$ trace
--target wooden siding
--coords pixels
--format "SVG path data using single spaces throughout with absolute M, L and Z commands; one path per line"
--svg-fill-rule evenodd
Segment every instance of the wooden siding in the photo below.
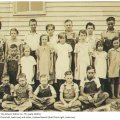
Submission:
M 2 27 L 1 32 L 7 37 L 9 37 L 9 31 L 12 27 L 16 27 L 19 31 L 20 34 L 19 35 L 20 38 L 24 38 L 24 35 L 28 33 L 30 29 L 29 26 L 29 19 L 34 18 L 38 21 L 38 25 L 37 29 L 38 33 L 46 32 L 45 31 L 45 26 L 49 23 L 54 24 L 56 27 L 56 32 L 59 33 L 60 31 L 64 31 L 64 22 L 66 19 L 70 19 L 73 20 L 74 27 L 72 28 L 77 32 L 77 34 L 80 29 L 85 29 L 85 26 L 87 22 L 93 22 L 96 26 L 96 30 L 95 32 L 98 36 L 102 31 L 106 30 L 106 18 L 110 16 L 114 16 L 116 19 L 116 29 L 119 30 L 120 30 L 120 2 L 77 2 L 46 2 L 46 13 L 45 15 L 27 16 L 14 16 L 13 13 L 13 2 L 2 2 L 4 1 L 0 2 L 0 16 L 2 23 Z

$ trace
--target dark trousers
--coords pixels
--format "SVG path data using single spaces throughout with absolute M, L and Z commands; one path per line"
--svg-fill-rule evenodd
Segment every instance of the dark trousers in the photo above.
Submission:
M 73 79 L 75 80 L 72 81 L 78 85 L 79 88 L 80 84 L 80 80 Z
M 60 100 L 60 89 L 61 85 L 66 81 L 62 79 L 57 79 L 57 83 L 55 84 L 54 85 L 55 91 L 56 89 L 57 96 L 57 100 Z
M 99 78 L 100 80 L 101 87 L 102 91 L 106 92 L 110 92 L 110 84 L 107 79 Z
M 39 84 L 39 80 L 35 79 L 37 78 L 37 65 L 35 65 L 35 69 L 34 82 L 35 82 L 34 89 L 35 91 L 35 87 L 36 89 Z M 32 55 L 37 62 L 37 60 L 36 51 L 31 51 L 30 55 L 31 53 L 31 57 Z
M 14 85 L 15 85 L 19 82 L 16 80 L 17 75 L 17 71 L 8 71 L 8 74 L 10 78 L 10 83 Z

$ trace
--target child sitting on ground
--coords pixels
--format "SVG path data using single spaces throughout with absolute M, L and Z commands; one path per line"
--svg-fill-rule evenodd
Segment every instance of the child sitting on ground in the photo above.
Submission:
M 54 108 L 60 111 L 79 111 L 80 109 L 81 104 L 79 100 L 77 100 L 78 98 L 79 89 L 77 84 L 73 82 L 73 76 L 71 71 L 67 71 L 66 73 L 65 71 L 65 78 L 66 82 L 61 85 L 60 90 L 60 101 L 59 101 L 54 104 Z
M 33 103 L 35 106 L 35 107 L 44 110 L 42 109 L 47 109 L 51 108 L 55 101 L 56 96 L 56 92 L 52 85 L 48 84 L 48 76 L 44 74 L 40 76 L 40 83 L 41 83 L 37 88 L 34 93 L 35 96 L 33 98 Z

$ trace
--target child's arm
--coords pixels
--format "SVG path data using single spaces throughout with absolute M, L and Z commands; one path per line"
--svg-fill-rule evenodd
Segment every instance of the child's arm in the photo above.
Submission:
M 69 102 L 69 107 L 71 107 L 74 102 L 78 99 L 78 92 L 75 92 L 75 96 L 74 99 Z
M 21 69 L 22 67 L 19 63 L 18 66 L 18 70 L 16 79 L 18 80 L 18 77 L 21 72 Z
M 31 86 L 29 84 L 28 89 L 29 94 L 28 92 L 29 95 L 29 98 L 32 98 L 33 96 L 33 91 Z
M 5 60 L 4 63 L 4 69 L 3 74 L 6 74 L 7 72 L 7 60 Z
M 37 60 L 37 80 L 39 77 L 39 71 L 40 73 L 39 68 L 39 59 L 40 61 L 39 52 L 37 48 L 36 52 Z
M 7 58 L 8 54 L 8 46 L 6 41 L 5 43 L 5 58 Z
M 67 107 L 68 107 L 68 103 L 64 100 L 63 96 L 63 92 L 60 92 L 60 101 Z
M 80 87 L 80 94 L 83 96 L 87 97 L 89 100 L 90 101 L 92 101 L 93 98 L 88 94 L 84 93 L 84 88 L 82 87 Z
M 77 71 L 77 59 L 78 55 L 79 54 L 75 53 L 75 58 L 74 56 L 75 63 L 75 67 Z
M 33 75 L 35 75 L 35 65 L 33 65 Z
M 50 57 L 50 74 L 54 73 L 53 72 L 53 52 L 51 52 Z
M 70 71 L 71 69 L 72 57 L 71 52 L 69 52 L 69 53 L 69 60 L 70 58 L 69 66 Z

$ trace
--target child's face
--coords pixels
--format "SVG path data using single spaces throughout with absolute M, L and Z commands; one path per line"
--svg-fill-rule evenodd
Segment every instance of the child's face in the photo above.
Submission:
M 43 36 L 41 39 L 42 43 L 42 45 L 46 45 L 48 41 L 48 37 L 47 36 Z
M 113 42 L 113 46 L 115 49 L 119 48 L 119 43 L 120 45 L 119 39 L 114 41 Z
M 94 78 L 95 73 L 94 69 L 90 69 L 92 70 L 88 70 L 87 73 L 87 78 L 90 80 Z
M 103 51 L 103 46 L 98 46 L 97 50 L 99 51 Z
M 6 77 L 2 79 L 2 83 L 5 85 L 9 84 L 9 77 Z
M 19 78 L 19 80 L 18 81 L 20 86 L 25 86 L 27 82 L 26 79 L 27 78 L 22 77 L 24 78 Z
M 25 49 L 24 51 L 24 55 L 27 56 L 31 55 L 30 54 L 30 49 Z
M 59 38 L 60 43 L 63 44 L 65 43 L 65 36 L 61 37 L 63 38 Z
M 115 23 L 112 19 L 111 21 L 108 21 L 107 24 L 109 30 L 112 30 L 114 27 Z
M 92 25 L 87 27 L 87 31 L 89 35 L 93 34 L 94 28 Z
M 65 25 L 65 30 L 67 31 L 71 31 L 73 26 L 72 22 L 70 21 L 68 22 L 66 22 Z
M 87 37 L 86 34 L 82 33 L 80 33 L 79 38 L 81 41 L 85 41 L 86 37 Z
M 48 36 L 52 36 L 54 32 L 54 30 L 52 26 L 49 26 L 47 30 L 47 33 L 50 35 Z
M 17 51 L 17 48 L 12 48 L 11 51 L 11 55 L 16 55 Z
M 66 74 L 65 79 L 67 83 L 71 83 L 73 80 L 73 76 L 71 75 L 67 75 Z
M 17 35 L 17 32 L 16 31 L 12 31 L 10 32 L 11 36 L 12 39 L 16 39 Z
M 48 83 L 48 77 L 46 75 L 45 77 L 41 77 L 40 82 L 43 86 L 47 85 Z
M 32 22 L 31 20 L 29 27 L 30 25 L 31 31 L 36 31 L 37 22 L 36 24 L 36 22 Z

